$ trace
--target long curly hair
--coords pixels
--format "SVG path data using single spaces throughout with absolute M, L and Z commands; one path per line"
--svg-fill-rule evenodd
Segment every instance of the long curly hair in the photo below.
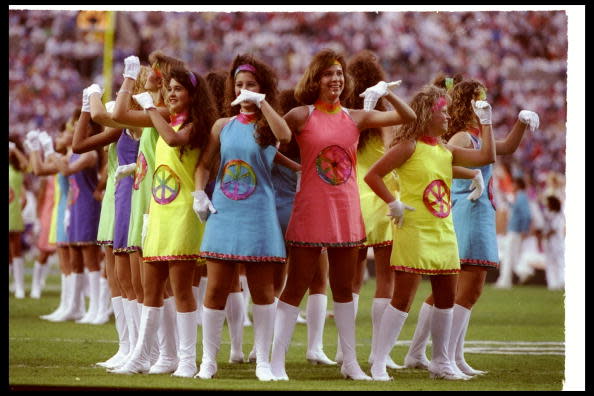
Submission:
M 206 73 L 205 79 L 208 85 L 211 92 L 216 105 L 219 117 L 224 116 L 225 83 L 227 76 L 227 71 L 223 70 L 217 70 L 209 72 L 207 75 Z
M 479 81 L 474 79 L 466 79 L 456 84 L 450 93 L 452 101 L 449 107 L 449 113 L 451 117 L 451 120 L 448 125 L 448 131 L 444 136 L 444 138 L 448 139 L 456 133 L 466 129 L 477 118 L 472 107 L 471 100 L 478 100 L 481 90 L 485 90 L 485 86 Z
M 295 91 L 292 87 L 292 89 L 286 89 L 281 91 L 279 95 L 279 103 L 281 112 L 280 114 L 284 115 L 294 108 L 302 105 L 295 97 Z M 297 143 L 296 139 L 292 138 L 283 153 L 285 155 L 292 160 L 299 161 L 300 156 L 299 147 Z
M 320 83 L 322 72 L 333 65 L 334 61 L 338 61 L 341 65 L 344 75 L 344 88 L 339 98 L 343 103 L 350 96 L 352 89 L 352 82 L 348 72 L 347 64 L 343 55 L 331 49 L 323 49 L 314 56 L 295 88 L 295 95 L 297 100 L 302 103 L 309 105 L 313 104 L 318 99 L 320 91 Z
M 364 99 L 358 96 L 369 87 L 386 80 L 386 75 L 379 62 L 379 60 L 373 52 L 368 50 L 362 50 L 353 56 L 349 61 L 347 66 L 349 75 L 353 78 L 353 89 L 345 104 L 347 108 L 363 109 Z M 381 136 L 381 128 L 369 128 L 361 132 L 358 144 L 358 150 L 361 150 L 372 136 Z M 386 111 L 386 105 L 384 99 L 380 99 L 376 105 L 375 109 L 382 111 Z
M 207 84 L 202 76 L 195 72 L 192 72 L 184 68 L 173 67 L 170 71 L 170 79 L 174 80 L 180 84 L 188 91 L 190 100 L 188 111 L 188 116 L 180 128 L 183 128 L 185 125 L 192 124 L 192 129 L 190 133 L 190 141 L 188 145 L 191 148 L 198 148 L 202 151 L 205 147 L 212 127 L 217 118 L 217 112 L 215 104 Z M 195 87 L 191 80 L 190 73 L 194 74 L 196 85 Z M 181 153 L 183 156 L 183 147 Z
M 449 104 L 450 99 L 445 89 L 439 88 L 434 85 L 425 85 L 414 96 L 410 102 L 409 105 L 417 116 L 416 121 L 400 125 L 390 146 L 393 146 L 402 141 L 411 140 L 415 140 L 424 135 L 434 112 L 433 107 L 437 100 L 441 97 L 445 97 Z
M 240 106 L 231 106 L 231 102 L 235 100 L 235 72 L 238 66 L 245 64 L 250 64 L 256 69 L 255 78 L 260 86 L 260 93 L 265 94 L 266 100 L 274 110 L 278 112 L 278 78 L 275 71 L 269 66 L 250 54 L 239 54 L 235 58 L 228 72 L 225 87 L 224 114 L 227 116 L 233 116 L 239 114 L 240 110 Z M 263 147 L 276 144 L 277 140 L 261 111 L 256 109 L 257 117 L 255 132 L 254 135 L 257 143 Z
M 170 78 L 170 70 L 175 67 L 176 68 L 186 68 L 186 63 L 176 58 L 166 55 L 160 50 L 154 50 L 148 57 L 150 66 L 155 69 L 158 69 L 161 74 L 163 79 L 163 83 L 161 87 L 161 96 L 164 101 L 167 97 Z

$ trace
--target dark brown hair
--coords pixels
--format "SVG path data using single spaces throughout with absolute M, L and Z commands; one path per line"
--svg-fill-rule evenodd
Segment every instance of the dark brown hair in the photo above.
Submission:
M 354 55 L 348 62 L 348 71 L 353 81 L 353 89 L 351 94 L 347 99 L 345 103 L 346 107 L 356 109 L 363 109 L 364 98 L 358 97 L 363 91 L 381 81 L 385 81 L 386 77 L 385 73 L 380 64 L 376 55 L 372 52 L 368 50 L 363 50 Z M 372 136 L 381 136 L 381 128 L 369 128 L 361 132 L 358 144 L 358 150 L 361 150 Z M 382 98 L 377 102 L 376 109 L 382 111 L 386 111 L 386 106 Z
M 481 89 L 485 89 L 484 85 L 479 81 L 474 79 L 468 79 L 457 83 L 449 93 L 452 100 L 450 105 L 448 108 L 448 112 L 451 116 L 451 120 L 448 124 L 448 132 L 444 135 L 444 139 L 448 139 L 456 133 L 460 131 L 466 130 L 471 122 L 477 118 L 472 107 L 471 100 L 477 100 Z
M 238 66 L 245 64 L 251 65 L 257 70 L 254 74 L 256 80 L 260 86 L 260 93 L 265 94 L 265 99 L 273 109 L 278 112 L 278 79 L 275 71 L 269 66 L 252 55 L 248 54 L 241 54 L 236 56 L 228 72 L 225 87 L 225 103 L 224 107 L 226 116 L 233 116 L 239 114 L 240 106 L 231 106 L 231 102 L 235 100 L 235 72 Z M 261 111 L 257 109 L 257 117 L 255 135 L 256 140 L 259 145 L 263 147 L 276 144 L 277 140 Z

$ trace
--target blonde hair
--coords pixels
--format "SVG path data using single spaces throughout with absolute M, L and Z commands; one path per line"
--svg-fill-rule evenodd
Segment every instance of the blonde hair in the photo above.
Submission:
M 142 108 L 132 97 L 132 96 L 140 93 L 145 92 L 145 85 L 151 70 L 151 68 L 146 66 L 141 66 L 139 73 L 135 81 L 130 97 L 129 108 L 133 110 L 142 110 Z
M 312 104 L 318 99 L 320 91 L 320 81 L 322 72 L 337 62 L 341 65 L 344 77 L 344 86 L 339 100 L 344 101 L 350 96 L 352 89 L 352 83 L 351 78 L 347 72 L 347 66 L 343 55 L 331 49 L 324 49 L 316 54 L 306 69 L 303 75 L 295 88 L 295 98 L 300 102 L 306 104 Z
M 448 104 L 451 101 L 445 89 L 439 88 L 433 85 L 425 85 L 415 95 L 409 103 L 410 106 L 417 116 L 414 122 L 403 124 L 398 128 L 391 146 L 403 141 L 410 140 L 415 140 L 422 136 L 426 133 L 427 127 L 433 115 L 434 111 L 433 107 L 440 97 L 445 97 Z

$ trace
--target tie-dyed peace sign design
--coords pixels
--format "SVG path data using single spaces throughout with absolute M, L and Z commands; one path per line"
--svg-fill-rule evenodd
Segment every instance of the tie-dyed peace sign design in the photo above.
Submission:
M 450 214 L 451 204 L 451 199 L 450 190 L 446 183 L 442 180 L 438 179 L 431 182 L 425 189 L 423 195 L 423 202 L 431 214 L 440 218 L 445 218 Z
M 339 185 L 345 183 L 349 178 L 352 172 L 352 162 L 347 152 L 341 147 L 337 145 L 333 145 L 325 148 L 320 152 L 316 158 L 316 169 L 319 176 L 326 183 L 333 185 Z
M 173 170 L 166 165 L 160 165 L 155 171 L 153 176 L 152 193 L 154 200 L 158 203 L 162 205 L 168 204 L 174 201 L 179 194 L 181 187 L 180 180 Z
M 252 168 L 248 163 L 238 159 L 236 159 L 226 163 L 223 169 L 222 178 L 220 185 L 221 190 L 226 197 L 233 200 L 242 200 L 247 198 L 255 191 L 257 182 L 255 173 Z
M 493 190 L 494 188 L 493 177 L 491 177 L 488 183 L 488 187 L 487 189 L 488 193 L 488 197 L 491 203 L 494 210 L 497 210 L 494 198 L 494 194 Z
M 135 170 L 133 188 L 138 191 L 141 183 L 145 177 L 147 172 L 147 162 L 143 153 L 140 150 L 138 155 L 136 165 L 137 165 Z
M 69 182 L 70 184 L 68 194 L 67 206 L 71 206 L 76 202 L 79 195 L 80 190 L 77 183 L 75 178 L 73 177 L 69 177 Z

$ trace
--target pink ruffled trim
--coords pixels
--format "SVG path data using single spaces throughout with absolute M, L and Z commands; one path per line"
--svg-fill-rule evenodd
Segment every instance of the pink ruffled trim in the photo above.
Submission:
M 397 271 L 401 271 L 410 273 L 414 273 L 424 275 L 443 275 L 456 274 L 460 273 L 460 269 L 435 270 L 431 270 L 414 268 L 402 266 L 391 266 L 392 270 Z
M 232 260 L 254 262 L 280 262 L 285 263 L 287 258 L 281 257 L 272 257 L 250 256 L 242 256 L 225 254 L 213 252 L 201 252 L 201 256 L 204 258 L 210 258 L 224 260 Z
M 486 260 L 468 259 L 460 259 L 461 266 L 462 265 L 466 265 L 477 266 L 488 267 L 494 269 L 499 268 L 499 263 Z
M 143 261 L 147 262 L 158 261 L 197 261 L 198 263 L 202 263 L 204 262 L 203 258 L 197 255 L 181 255 L 177 256 L 157 256 L 143 257 Z
M 347 242 L 307 242 L 295 241 L 287 240 L 286 243 L 291 246 L 304 247 L 365 247 L 365 244 L 366 238 L 359 241 Z
M 378 247 L 391 246 L 393 245 L 393 241 L 389 240 L 391 241 L 387 241 L 371 244 L 365 244 L 364 247 Z

